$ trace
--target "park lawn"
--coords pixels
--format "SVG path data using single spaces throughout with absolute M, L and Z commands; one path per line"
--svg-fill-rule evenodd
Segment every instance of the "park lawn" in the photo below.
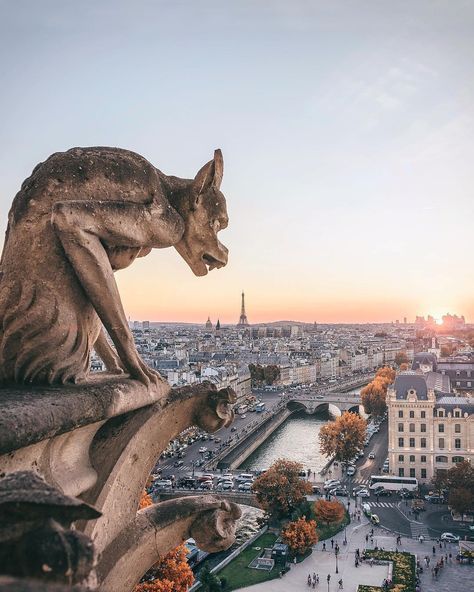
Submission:
M 272 547 L 277 538 L 276 534 L 266 532 L 257 539 L 239 555 L 220 571 L 216 574 L 220 578 L 225 578 L 226 582 L 225 590 L 230 591 L 249 586 L 278 577 L 279 569 L 275 568 L 269 572 L 264 570 L 251 569 L 247 567 L 253 559 L 259 555 L 261 551 L 257 551 L 254 547 L 259 547 L 262 549 L 266 547 Z

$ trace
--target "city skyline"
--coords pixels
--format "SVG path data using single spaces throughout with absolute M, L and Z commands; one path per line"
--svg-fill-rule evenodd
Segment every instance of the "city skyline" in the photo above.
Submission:
M 229 266 L 197 279 L 175 250 L 157 250 L 116 275 L 127 317 L 165 321 L 204 322 L 209 310 L 225 324 L 238 322 L 239 292 L 245 285 L 250 323 L 289 319 L 305 322 L 388 322 L 423 314 L 439 318 L 448 311 L 464 314 L 468 323 L 474 321 L 474 276 L 470 270 L 474 136 L 473 6 L 461 1 L 434 4 L 428 1 L 366 4 L 348 0 L 338 3 L 292 1 L 222 3 L 212 0 L 171 4 L 146 0 L 72 4 L 47 0 L 40 4 L 26 0 L 20 4 L 3 3 L 0 29 L 3 81 L 0 108 L 3 115 L 0 148 L 0 233 L 5 229 L 9 204 L 35 165 L 53 153 L 75 146 L 112 145 L 137 151 L 166 173 L 192 178 L 219 146 L 224 152 L 223 192 L 228 202 L 230 226 L 218 236 L 229 249 Z

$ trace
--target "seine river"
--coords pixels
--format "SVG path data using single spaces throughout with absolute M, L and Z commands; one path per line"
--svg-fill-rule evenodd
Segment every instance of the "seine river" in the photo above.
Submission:
M 244 462 L 239 468 L 255 470 L 267 469 L 276 459 L 284 458 L 299 462 L 303 465 L 304 469 L 319 472 L 325 464 L 326 460 L 319 450 L 319 442 L 318 438 L 321 427 L 331 419 L 330 414 L 320 415 L 308 415 L 304 411 L 294 414 L 289 418 L 250 456 Z
M 245 460 L 239 468 L 253 470 L 266 470 L 276 459 L 285 458 L 301 463 L 304 469 L 319 472 L 328 461 L 319 451 L 319 432 L 322 426 L 333 418 L 329 413 L 322 414 L 308 415 L 303 411 L 291 416 L 250 456 Z M 348 392 L 355 393 L 360 392 L 361 386 Z

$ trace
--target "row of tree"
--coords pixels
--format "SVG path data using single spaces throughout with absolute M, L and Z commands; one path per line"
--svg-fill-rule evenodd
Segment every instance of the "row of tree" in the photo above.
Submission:
M 384 367 L 378 370 L 373 380 L 361 390 L 361 399 L 366 413 L 378 418 L 383 415 L 387 408 L 386 401 L 386 397 L 388 386 L 394 382 L 396 374 L 392 368 L 388 367 Z
M 264 384 L 271 385 L 275 382 L 280 379 L 280 369 L 278 365 L 271 365 L 263 366 L 259 364 L 249 364 L 249 368 L 251 377 L 252 384 L 255 386 L 260 386 Z

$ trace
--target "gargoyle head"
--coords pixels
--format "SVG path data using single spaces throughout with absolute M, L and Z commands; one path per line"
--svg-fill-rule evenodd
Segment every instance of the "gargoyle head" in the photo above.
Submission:
M 242 513 L 238 505 L 232 502 L 221 500 L 220 508 L 215 510 L 203 512 L 194 522 L 191 527 L 190 533 L 197 543 L 198 547 L 208 552 L 217 552 L 227 549 L 234 543 L 235 539 L 236 521 L 241 517 Z
M 210 270 L 226 266 L 228 258 L 228 249 L 217 239 L 217 233 L 228 226 L 228 218 L 225 198 L 220 189 L 223 173 L 223 159 L 221 151 L 217 149 L 213 159 L 201 168 L 185 194 L 180 197 L 176 206 L 185 223 L 185 230 L 181 239 L 175 246 L 176 250 L 186 261 L 196 276 L 206 275 Z
M 236 401 L 237 397 L 232 388 L 228 387 L 223 389 L 217 390 L 214 385 L 209 384 L 209 390 L 206 397 L 198 405 L 195 414 L 194 423 L 202 429 L 208 432 L 213 433 L 222 427 L 227 427 L 233 422 L 234 416 L 234 412 L 232 406 Z

